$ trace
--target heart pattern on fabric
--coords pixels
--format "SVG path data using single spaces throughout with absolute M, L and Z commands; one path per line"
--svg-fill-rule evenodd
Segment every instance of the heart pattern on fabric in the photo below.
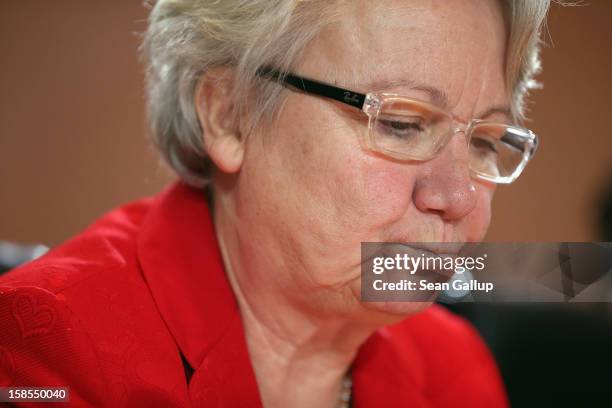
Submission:
M 40 304 L 34 296 L 27 294 L 19 294 L 13 301 L 12 313 L 18 323 L 21 333 L 22 338 L 38 335 L 47 334 L 51 332 L 55 324 L 57 315 L 55 309 L 48 305 Z

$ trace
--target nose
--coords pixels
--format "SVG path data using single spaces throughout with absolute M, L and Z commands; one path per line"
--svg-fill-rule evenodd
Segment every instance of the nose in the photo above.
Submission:
M 413 200 L 419 211 L 437 214 L 445 220 L 450 221 L 461 219 L 471 212 L 476 207 L 476 191 L 469 171 L 469 153 L 465 135 L 462 131 L 454 134 L 448 144 L 432 159 L 420 165 L 420 172 L 413 191 Z

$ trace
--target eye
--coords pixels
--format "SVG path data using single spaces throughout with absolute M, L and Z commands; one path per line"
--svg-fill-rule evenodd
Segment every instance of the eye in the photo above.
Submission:
M 422 134 L 425 130 L 422 124 L 422 119 L 416 118 L 405 117 L 407 118 L 378 118 L 378 130 L 385 135 L 392 136 L 399 139 L 410 139 Z

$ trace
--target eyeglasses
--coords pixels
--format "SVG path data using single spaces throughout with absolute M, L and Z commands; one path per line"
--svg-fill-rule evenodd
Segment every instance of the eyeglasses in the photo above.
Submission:
M 361 140 L 364 147 L 394 159 L 404 161 L 425 161 L 431 159 L 442 150 L 456 133 L 463 132 L 468 140 L 469 167 L 473 176 L 495 183 L 508 184 L 517 179 L 535 153 L 538 145 L 538 137 L 531 131 L 521 127 L 479 119 L 473 119 L 467 123 L 460 120 L 453 115 L 429 103 L 394 94 L 376 92 L 363 94 L 289 73 L 284 73 L 269 67 L 258 69 L 258 76 L 273 80 L 294 90 L 331 99 L 362 110 L 368 117 L 368 131 Z

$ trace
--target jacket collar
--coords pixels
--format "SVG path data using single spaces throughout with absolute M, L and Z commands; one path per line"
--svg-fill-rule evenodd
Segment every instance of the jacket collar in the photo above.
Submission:
M 260 401 L 254 374 L 251 366 L 237 303 L 225 274 L 212 220 L 203 192 L 189 187 L 179 182 L 172 185 L 154 199 L 152 206 L 143 223 L 137 245 L 138 257 L 144 276 L 161 315 L 182 354 L 195 371 L 190 386 L 191 398 L 207 405 L 214 400 L 225 406 L 236 406 L 247 401 Z M 206 393 L 201 389 L 191 392 L 193 382 L 206 384 Z
M 162 317 L 182 354 L 195 371 L 189 386 L 190 397 L 195 406 L 261 406 L 258 388 L 249 356 L 237 302 L 226 277 L 211 217 L 203 192 L 176 182 L 155 198 L 143 224 L 137 245 L 138 257 L 144 276 Z M 422 406 L 421 391 L 424 379 L 413 376 L 420 357 L 410 345 L 410 340 L 402 336 L 393 336 L 391 330 L 383 329 L 372 336 L 361 348 L 353 367 L 353 392 L 358 406 L 393 406 L 399 401 L 410 401 L 416 406 Z M 385 375 L 392 367 L 397 372 L 391 376 Z

